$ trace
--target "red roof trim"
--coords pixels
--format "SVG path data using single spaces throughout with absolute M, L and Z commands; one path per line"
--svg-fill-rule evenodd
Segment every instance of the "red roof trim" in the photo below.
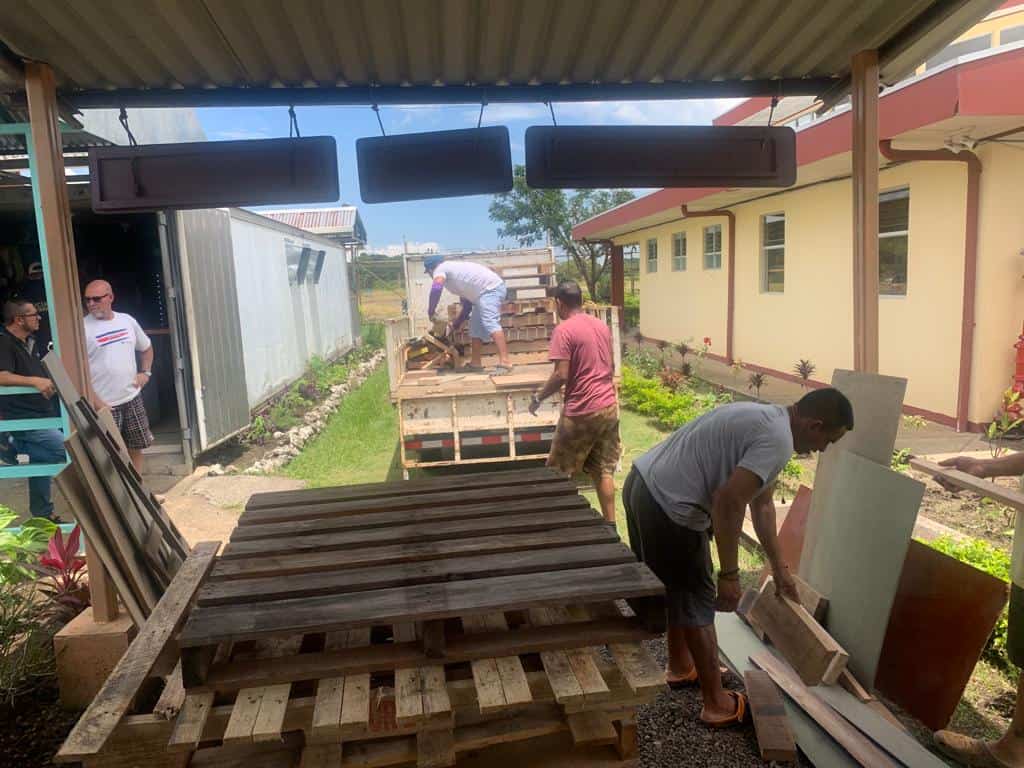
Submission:
M 894 138 L 905 132 L 958 115 L 1024 115 L 1024 90 L 1018 86 L 1024 79 L 1024 48 L 961 64 L 906 86 L 879 100 L 879 135 L 881 139 Z M 584 239 L 722 191 L 718 189 L 662 189 L 581 223 L 572 229 L 574 239 Z M 797 134 L 797 164 L 801 166 L 850 150 L 852 114 L 847 112 L 833 118 L 810 126 Z
M 742 103 L 713 119 L 712 123 L 717 126 L 726 125 L 734 125 L 770 106 L 771 102 L 771 97 L 754 97 L 746 100 Z

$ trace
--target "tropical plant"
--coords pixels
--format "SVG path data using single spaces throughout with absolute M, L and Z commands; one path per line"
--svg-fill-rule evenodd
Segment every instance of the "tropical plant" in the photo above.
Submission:
M 40 599 L 31 584 L 0 581 L 0 702 L 11 706 L 19 695 L 29 693 L 51 674 L 53 669 L 52 639 L 50 633 L 49 609 L 45 601 Z
M 642 348 L 638 348 L 629 352 L 626 356 L 625 363 L 636 370 L 640 375 L 648 378 L 656 376 L 661 367 L 657 358 L 653 353 L 646 349 Z
M 1000 410 L 986 429 L 986 435 L 990 444 L 990 451 L 993 458 L 997 458 L 1006 451 L 1000 442 L 1003 438 L 1023 423 L 1021 393 L 1011 388 L 1004 391 Z
M 49 599 L 56 618 L 63 623 L 69 621 L 89 605 L 87 586 L 83 579 L 86 561 L 79 553 L 81 530 L 76 524 L 65 541 L 59 526 L 49 541 L 47 549 L 33 569 L 39 579 L 39 590 Z
M 665 354 L 668 349 L 670 345 L 668 341 L 659 339 L 655 344 L 656 347 L 659 351 L 662 366 L 664 367 L 665 363 Z
M 922 417 L 917 415 L 907 414 L 902 415 L 902 422 L 903 426 L 909 429 L 916 429 L 926 427 L 927 421 Z
M 891 461 L 891 469 L 898 472 L 906 472 L 909 468 L 909 461 L 912 456 L 911 452 L 907 449 L 903 449 L 893 450 Z
M 794 366 L 793 370 L 801 378 L 801 384 L 804 388 L 808 387 L 811 378 L 816 370 L 816 366 L 810 360 L 800 359 Z
M 22 583 L 31 579 L 32 575 L 31 566 L 46 548 L 50 539 L 58 528 L 54 522 L 46 518 L 34 517 L 26 521 L 16 530 L 8 528 L 19 516 L 8 508 L 0 505 L 0 582 Z
M 696 352 L 696 363 L 695 370 L 697 376 L 700 376 L 702 369 L 704 360 L 708 353 L 712 344 L 711 337 L 705 336 L 702 341 L 701 347 Z
M 700 393 L 683 384 L 673 393 L 654 378 L 641 375 L 634 367 L 626 365 L 624 369 L 620 392 L 620 400 L 623 406 L 653 419 L 658 425 L 670 429 L 675 429 L 719 405 L 732 399 L 729 395 L 720 395 Z
M 766 378 L 765 374 L 758 372 L 752 372 L 748 379 L 748 390 L 753 391 L 755 395 L 755 397 L 760 398 L 760 390 L 766 382 Z
M 686 378 L 690 378 L 693 374 L 693 367 L 691 363 L 684 361 L 680 367 L 680 373 Z
M 682 362 L 686 363 L 686 357 L 692 350 L 688 343 L 684 342 L 679 342 L 681 343 L 676 344 L 675 349 L 679 354 Z
M 735 382 L 739 377 L 743 371 L 743 367 L 744 365 L 742 360 L 738 358 L 735 358 L 730 365 L 730 369 L 732 374 L 733 381 Z
M 658 375 L 660 381 L 663 386 L 673 392 L 677 390 L 683 385 L 685 377 L 681 372 L 667 368 L 663 368 Z
M 638 347 L 642 347 L 644 343 L 645 339 L 644 335 L 640 330 L 636 330 L 633 335 L 633 339 Z

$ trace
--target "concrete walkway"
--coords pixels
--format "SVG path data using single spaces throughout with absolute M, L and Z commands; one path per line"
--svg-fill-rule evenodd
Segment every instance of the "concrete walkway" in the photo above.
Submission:
M 904 419 L 901 423 L 896 442 L 896 449 L 906 449 L 917 455 L 944 454 L 954 454 L 971 451 L 987 451 L 989 444 L 977 433 L 958 433 L 953 429 L 927 420 L 922 426 L 912 426 Z M 754 395 L 748 388 L 749 371 L 743 370 L 737 374 L 726 364 L 706 358 L 699 364 L 692 353 L 688 358 L 696 376 L 704 380 L 747 396 Z M 785 406 L 797 401 L 807 391 L 797 383 L 767 375 L 759 396 L 763 400 Z M 677 369 L 681 361 L 677 352 L 666 350 L 665 355 L 666 363 Z M 644 344 L 655 355 L 661 354 L 652 344 Z M 825 373 L 818 371 L 818 377 L 825 378 Z M 636 342 L 630 341 L 630 347 L 634 346 Z

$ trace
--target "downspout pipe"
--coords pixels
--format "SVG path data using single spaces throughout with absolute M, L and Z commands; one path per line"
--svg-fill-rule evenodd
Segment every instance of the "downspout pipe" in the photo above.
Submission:
M 960 432 L 967 431 L 969 424 L 968 417 L 971 385 L 974 338 L 979 226 L 979 198 L 982 163 L 974 153 L 969 151 L 953 152 L 947 149 L 933 150 L 917 150 L 893 149 L 891 140 L 881 140 L 879 144 L 879 151 L 888 160 L 894 162 L 916 162 L 927 161 L 960 162 L 965 164 L 967 172 L 967 197 L 966 201 L 960 357 L 956 414 L 956 429 Z
M 682 204 L 680 208 L 682 217 L 686 219 L 705 217 L 725 217 L 728 221 L 727 278 L 726 361 L 730 364 L 734 363 L 734 318 L 735 296 L 735 255 L 736 251 L 735 224 L 735 215 L 733 211 L 726 209 L 717 209 L 705 211 L 689 211 L 686 204 Z

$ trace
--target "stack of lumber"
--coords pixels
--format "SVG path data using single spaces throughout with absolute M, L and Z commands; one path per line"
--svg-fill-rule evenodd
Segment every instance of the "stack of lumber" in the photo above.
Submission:
M 141 626 L 149 616 L 189 552 L 188 544 L 154 496 L 143 486 L 141 477 L 131 464 L 109 410 L 99 414 L 76 391 L 58 357 L 52 352 L 43 359 L 76 431 L 65 441 L 71 462 L 57 477 L 57 486 L 65 495 L 86 537 L 91 566 L 90 579 L 94 581 L 109 575 L 112 585 L 137 626 Z M 94 603 L 103 592 L 94 585 L 92 591 Z M 116 597 L 112 597 L 112 607 L 116 614 Z
M 454 765 L 458 755 L 488 746 L 568 732 L 577 745 L 612 745 L 625 760 L 635 748 L 635 710 L 663 689 L 663 672 L 640 644 L 653 634 L 616 601 L 663 595 L 663 585 L 631 553 L 565 477 L 551 471 L 529 470 L 466 475 L 457 482 L 443 478 L 256 495 L 251 499 L 229 542 L 195 593 L 195 604 L 176 638 L 185 693 L 180 713 L 172 722 L 119 709 L 105 718 L 101 737 L 88 711 L 60 754 L 63 760 L 83 759 L 86 766 L 234 765 L 226 760 L 263 760 L 282 752 L 279 765 Z

